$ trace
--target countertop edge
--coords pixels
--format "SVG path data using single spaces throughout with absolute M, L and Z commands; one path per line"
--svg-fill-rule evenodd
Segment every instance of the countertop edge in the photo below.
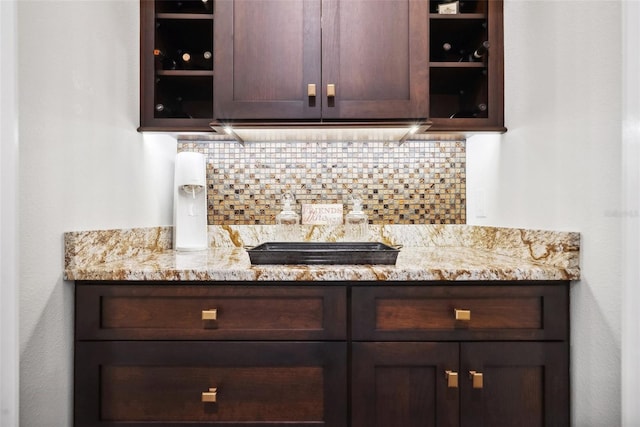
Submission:
M 580 279 L 579 253 L 580 245 L 580 233 L 462 225 L 385 225 L 370 227 L 372 241 L 403 246 L 396 266 L 372 265 L 334 265 L 330 266 L 296 265 L 262 266 L 251 265 L 245 247 L 272 240 L 275 226 L 209 226 L 209 250 L 198 253 L 181 253 L 171 249 L 172 227 L 155 227 L 131 229 L 70 232 L 64 234 L 65 254 L 64 279 L 79 281 L 208 281 L 212 282 L 231 281 L 271 282 L 276 281 L 425 281 L 526 281 L 531 280 L 574 281 Z M 341 241 L 345 233 L 341 226 L 300 226 L 306 241 Z

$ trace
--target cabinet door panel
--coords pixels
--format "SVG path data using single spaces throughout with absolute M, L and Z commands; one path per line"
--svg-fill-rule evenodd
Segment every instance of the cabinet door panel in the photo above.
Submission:
M 288 119 L 320 117 L 320 105 L 315 103 L 315 97 L 307 97 L 307 84 L 320 85 L 320 0 L 216 0 L 216 21 L 214 37 L 214 68 L 215 72 L 214 87 L 214 115 L 217 120 L 234 119 Z
M 238 343 L 224 342 L 214 343 L 194 342 L 188 343 L 166 342 L 83 342 L 76 345 L 77 358 L 75 392 L 76 426 L 110 426 L 125 425 L 132 427 L 147 425 L 178 426 L 206 425 L 225 426 L 346 426 L 346 343 Z M 216 388 L 216 402 L 204 402 L 202 393 L 210 392 L 210 388 Z
M 569 425 L 569 383 L 568 352 L 567 343 L 548 343 L 535 342 L 531 343 L 461 343 L 461 380 L 460 384 L 462 416 L 461 427 L 503 427 L 507 426 L 530 427 L 565 427 Z M 475 371 L 483 375 L 482 388 L 474 388 L 468 371 Z
M 412 119 L 427 118 L 428 77 L 428 1 L 398 0 L 324 0 L 323 5 L 323 30 L 322 35 L 323 65 L 323 118 L 338 119 Z M 326 97 L 327 84 L 335 84 L 336 92 L 335 99 Z
M 353 343 L 352 364 L 352 427 L 387 427 L 391 426 L 414 427 L 453 427 L 458 425 L 459 398 L 457 388 L 447 388 L 445 371 L 449 370 L 456 371 L 458 364 L 458 344 L 450 343 Z

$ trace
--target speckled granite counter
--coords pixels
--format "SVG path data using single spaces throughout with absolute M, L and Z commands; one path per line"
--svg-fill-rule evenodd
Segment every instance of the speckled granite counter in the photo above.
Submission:
M 64 278 L 68 280 L 141 281 L 371 281 L 447 281 L 576 280 L 580 278 L 579 259 L 579 233 L 460 225 L 386 225 L 382 226 L 370 226 L 371 241 L 403 246 L 395 265 L 388 266 L 382 265 L 268 265 L 252 266 L 245 248 L 274 240 L 275 226 L 209 226 L 209 249 L 201 252 L 177 252 L 171 249 L 171 227 L 71 232 L 64 234 L 65 254 Z M 301 241 L 341 241 L 345 232 L 341 226 L 300 226 Z

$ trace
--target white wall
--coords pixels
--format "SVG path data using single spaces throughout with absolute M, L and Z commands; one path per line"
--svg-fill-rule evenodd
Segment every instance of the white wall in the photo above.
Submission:
M 622 102 L 621 69 L 621 2 L 506 0 L 505 5 L 505 57 L 506 125 L 509 130 L 502 136 L 473 137 L 468 142 L 468 218 L 471 223 L 576 231 L 581 232 L 581 254 L 582 280 L 571 287 L 571 342 L 572 424 L 581 427 L 621 426 L 621 257 L 622 219 L 624 212 L 621 207 Z M 477 208 L 486 205 L 486 218 L 477 218 Z
M 165 137 L 144 137 L 135 131 L 138 124 L 139 5 L 136 0 L 82 1 L 42 1 L 20 0 L 18 4 L 18 25 L 20 148 L 20 348 L 21 356 L 20 425 L 27 427 L 62 427 L 71 425 L 72 413 L 73 284 L 62 280 L 63 251 L 62 232 L 76 230 L 161 225 L 171 224 L 172 177 L 175 140 Z
M 0 427 L 17 427 L 19 410 L 18 399 L 19 379 L 18 370 L 19 364 L 18 341 L 18 278 L 17 199 L 18 172 L 17 93 L 15 86 L 17 80 L 15 60 L 16 56 L 16 5 L 14 1 L 0 1 L 0 218 Z
M 640 257 L 640 53 L 640 2 L 626 0 L 623 4 L 623 71 L 622 75 L 623 89 L 623 117 L 622 174 L 623 178 L 622 193 L 623 248 L 624 252 L 622 269 L 623 281 L 622 298 L 623 302 L 622 311 L 622 419 L 624 426 L 640 426 L 640 407 L 637 403 L 640 392 L 640 321 L 640 286 L 640 265 L 638 261 Z
M 138 4 L 137 0 L 85 0 L 18 1 L 20 157 L 20 279 L 21 425 L 30 427 L 71 426 L 73 285 L 62 281 L 62 232 L 73 230 L 170 224 L 171 218 L 171 173 L 175 142 L 167 137 L 139 135 L 135 130 L 138 123 Z M 469 223 L 581 231 L 583 280 L 572 286 L 572 334 L 573 426 L 582 427 L 620 426 L 621 272 L 620 251 L 621 229 L 620 191 L 621 147 L 621 2 L 506 0 L 505 8 L 506 76 L 506 118 L 509 131 L 503 136 L 473 137 L 468 144 Z M 475 218 L 476 200 L 484 193 L 487 218 Z

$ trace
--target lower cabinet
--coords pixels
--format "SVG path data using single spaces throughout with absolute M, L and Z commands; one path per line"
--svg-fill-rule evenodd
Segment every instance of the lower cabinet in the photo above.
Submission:
M 509 285 L 464 286 L 365 286 L 352 288 L 352 427 L 569 427 L 568 287 L 564 284 L 548 285 Z
M 567 346 L 563 343 L 388 343 L 353 343 L 352 427 L 387 427 L 391 426 L 416 427 L 512 427 L 568 426 L 568 385 Z
M 209 426 L 234 427 L 561 427 L 569 425 L 568 282 L 495 284 L 488 282 L 460 285 L 424 282 L 408 286 L 402 283 L 307 283 L 262 285 L 180 284 L 78 282 L 76 288 L 75 397 L 75 427 Z
M 210 426 L 275 427 L 344 427 L 348 426 L 346 288 L 335 286 L 322 287 L 314 286 L 295 287 L 162 284 L 131 285 L 123 283 L 102 284 L 77 283 L 76 290 L 75 365 L 75 426 L 178 427 Z

